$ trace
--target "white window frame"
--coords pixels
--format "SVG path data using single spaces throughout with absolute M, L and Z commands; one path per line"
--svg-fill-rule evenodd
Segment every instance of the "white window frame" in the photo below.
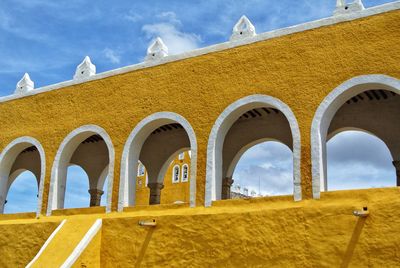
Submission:
M 184 152 L 183 152 L 179 154 L 178 157 L 179 160 L 183 160 L 184 158 Z
M 175 165 L 172 170 L 172 183 L 179 183 L 180 181 L 180 176 L 181 170 L 180 172 L 180 167 L 179 165 Z M 178 168 L 178 173 L 177 180 L 175 180 L 175 169 Z
M 139 177 L 140 177 L 144 176 L 146 172 L 145 173 L 145 168 L 143 164 L 139 162 L 138 164 L 137 175 Z M 141 173 L 141 169 L 143 168 L 143 173 Z
M 187 182 L 189 177 L 189 168 L 188 164 L 184 164 L 182 167 L 181 178 L 181 182 Z M 186 178 L 184 177 L 185 175 L 185 167 L 186 169 Z

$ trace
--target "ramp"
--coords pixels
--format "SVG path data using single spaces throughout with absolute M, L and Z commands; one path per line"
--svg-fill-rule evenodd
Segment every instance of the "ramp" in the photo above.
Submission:
M 84 218 L 70 218 L 72 219 L 63 220 L 61 223 L 47 240 L 33 260 L 26 267 L 71 267 L 79 257 L 93 238 L 101 228 L 102 223 L 102 219 Z

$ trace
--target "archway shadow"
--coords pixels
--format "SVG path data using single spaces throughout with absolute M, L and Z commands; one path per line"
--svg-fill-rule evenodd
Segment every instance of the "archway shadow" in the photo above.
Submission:
M 136 262 L 135 267 L 137 268 L 141 266 L 141 262 L 142 262 L 149 244 L 153 234 L 155 230 L 156 229 L 151 227 L 149 228 L 142 246 Z
M 352 259 L 354 253 L 355 247 L 356 247 L 363 229 L 366 219 L 366 218 L 359 217 L 357 221 L 356 225 L 354 229 L 350 240 L 348 244 L 342 261 L 341 268 L 345 268 L 349 267 L 349 265 Z

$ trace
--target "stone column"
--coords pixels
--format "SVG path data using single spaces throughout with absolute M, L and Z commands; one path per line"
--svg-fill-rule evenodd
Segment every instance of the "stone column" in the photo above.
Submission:
M 396 186 L 400 186 L 400 160 L 396 160 L 392 162 L 394 166 L 396 169 L 396 178 L 397 176 L 396 182 Z
M 223 179 L 222 184 L 222 188 L 221 199 L 230 199 L 231 197 L 231 187 L 234 181 L 232 178 L 227 177 Z
M 102 194 L 103 196 L 104 191 L 97 189 L 89 189 L 88 191 L 90 195 L 90 207 L 96 206 L 100 206 L 101 198 Z
M 163 183 L 156 182 L 154 183 L 148 183 L 148 188 L 150 188 L 150 195 L 149 204 L 151 205 L 156 204 L 160 204 L 161 191 L 164 187 Z

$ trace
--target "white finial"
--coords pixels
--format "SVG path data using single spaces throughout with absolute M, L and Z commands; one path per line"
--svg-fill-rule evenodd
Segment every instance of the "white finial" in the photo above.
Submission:
M 73 78 L 74 80 L 83 79 L 91 76 L 95 74 L 96 74 L 96 66 L 93 64 L 88 56 L 86 56 L 82 62 L 77 66 L 75 74 Z
M 147 51 L 147 55 L 145 59 L 146 60 L 157 60 L 162 58 L 166 56 L 168 56 L 168 49 L 160 37 L 157 37 L 153 42 L 148 48 Z
M 364 10 L 364 6 L 362 2 L 362 0 L 354 0 L 352 3 L 346 4 L 346 0 L 337 0 L 336 4 L 336 8 L 334 12 L 334 16 L 346 14 L 355 12 L 359 11 Z
M 22 94 L 30 91 L 34 89 L 34 83 L 30 78 L 29 74 L 27 73 L 25 73 L 21 80 L 17 83 L 15 93 L 18 94 Z
M 336 4 L 336 8 L 342 7 L 345 6 L 345 0 L 337 0 Z
M 230 40 L 236 40 L 244 38 L 251 37 L 256 35 L 255 27 L 254 26 L 247 17 L 243 15 L 235 25 L 233 28 L 232 34 L 230 38 Z

